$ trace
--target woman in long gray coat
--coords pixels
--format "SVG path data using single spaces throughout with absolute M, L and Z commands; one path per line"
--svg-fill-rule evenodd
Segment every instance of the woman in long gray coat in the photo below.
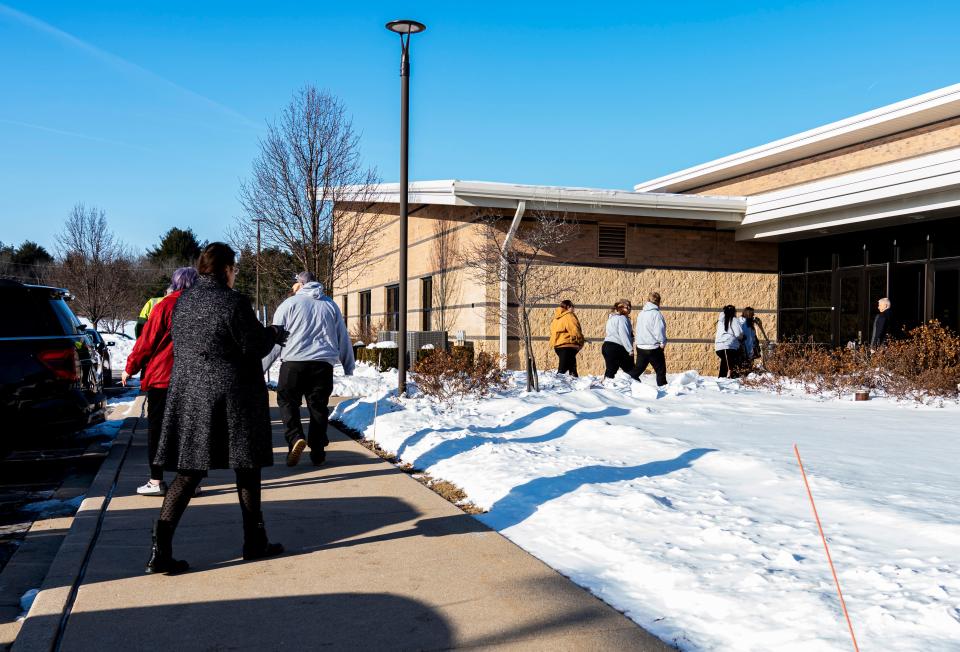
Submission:
M 210 469 L 234 468 L 243 521 L 244 536 L 243 559 L 254 559 L 280 554 L 282 545 L 268 543 L 260 507 L 260 468 L 273 464 L 272 439 L 267 392 L 261 368 L 261 358 L 286 337 L 285 331 L 277 326 L 264 327 L 258 322 L 248 301 L 233 289 L 237 271 L 235 252 L 225 243 L 212 243 L 205 248 L 196 264 L 200 276 L 194 286 L 179 298 L 172 317 L 173 365 L 162 431 L 154 463 L 178 474 L 169 487 L 154 529 L 153 547 L 146 573 L 181 572 L 189 565 L 172 557 L 172 538 L 177 525 L 199 483 Z

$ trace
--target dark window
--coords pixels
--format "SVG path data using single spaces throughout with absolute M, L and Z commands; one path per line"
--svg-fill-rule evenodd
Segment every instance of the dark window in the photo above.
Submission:
M 861 240 L 849 240 L 842 243 L 838 248 L 838 266 L 843 267 L 862 266 L 865 262 L 865 246 Z
M 604 225 L 598 226 L 598 256 L 602 258 L 613 258 L 624 259 L 625 257 L 626 226 Z
M 421 279 L 421 295 L 422 317 L 422 331 L 428 331 L 432 330 L 433 294 L 433 277 L 426 277 Z
M 804 310 L 781 310 L 779 314 L 778 331 L 781 340 L 791 340 L 801 338 L 804 333 Z
M 371 291 L 367 290 L 359 293 L 359 319 L 363 329 L 367 331 L 371 328 Z
M 781 246 L 779 250 L 780 266 L 780 271 L 785 274 L 798 273 L 806 272 L 806 255 L 802 244 L 790 243 Z
M 921 234 L 915 232 L 898 238 L 897 241 L 899 252 L 898 260 L 901 262 L 908 261 L 921 261 L 927 259 L 927 240 L 925 234 Z
M 807 333 L 816 343 L 830 343 L 832 340 L 832 311 L 828 310 L 807 310 Z
M 829 244 L 810 247 L 808 254 L 808 271 L 823 271 L 832 270 L 833 266 L 833 257 L 832 248 Z
M 868 264 L 883 264 L 893 261 L 893 238 L 889 235 L 880 235 L 869 238 L 867 243 Z
M 832 306 L 832 273 L 826 272 L 807 275 L 808 284 L 807 307 L 812 308 L 823 308 Z
M 70 312 L 62 300 L 50 298 L 48 291 L 26 290 L 18 288 L 9 289 L 0 289 L 0 302 L 7 316 L 0 321 L 0 337 L 18 337 L 62 335 L 75 332 L 66 328 L 62 319 L 58 319 L 57 309 Z
M 933 257 L 937 258 L 952 257 L 960 256 L 960 220 L 950 220 L 950 221 L 938 223 L 931 225 L 931 242 L 933 246 Z
M 393 285 L 385 287 L 386 295 L 385 299 L 386 311 L 386 330 L 391 331 L 395 331 L 399 330 L 399 285 Z
M 798 275 L 787 275 L 781 276 L 780 301 L 780 307 L 784 309 L 801 308 L 805 308 L 805 275 L 800 274 Z
M 349 298 L 348 300 L 349 295 L 345 294 L 342 297 L 342 314 L 345 323 L 348 323 L 349 307 Z

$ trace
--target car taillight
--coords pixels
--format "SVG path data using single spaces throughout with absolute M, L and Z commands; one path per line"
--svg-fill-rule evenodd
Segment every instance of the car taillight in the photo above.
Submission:
M 41 351 L 36 355 L 42 364 L 52 371 L 57 379 L 75 382 L 80 379 L 82 370 L 80 358 L 76 350 L 72 348 L 68 349 L 53 349 Z

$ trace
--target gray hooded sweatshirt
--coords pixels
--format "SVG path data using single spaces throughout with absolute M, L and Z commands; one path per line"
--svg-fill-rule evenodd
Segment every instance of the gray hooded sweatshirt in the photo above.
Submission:
M 664 347 L 667 341 L 665 320 L 658 306 L 652 302 L 646 301 L 637 317 L 635 336 L 637 349 L 651 350 Z
M 338 362 L 343 365 L 345 375 L 353 375 L 355 364 L 352 346 L 341 311 L 335 302 L 323 293 L 321 283 L 311 282 L 304 285 L 295 295 L 284 300 L 277 309 L 273 319 L 273 324 L 281 326 L 289 332 L 289 337 L 283 347 L 276 347 L 264 362 L 265 369 L 279 356 L 284 361 L 323 361 L 335 366 Z

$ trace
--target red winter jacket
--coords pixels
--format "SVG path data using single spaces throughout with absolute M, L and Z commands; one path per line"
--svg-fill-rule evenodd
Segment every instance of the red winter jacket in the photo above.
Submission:
M 177 291 L 170 294 L 155 306 L 151 312 L 142 332 L 128 358 L 125 369 L 127 374 L 131 376 L 142 370 L 141 389 L 160 388 L 168 388 L 173 362 L 173 348 L 171 334 L 171 320 L 174 307 L 181 292 Z

